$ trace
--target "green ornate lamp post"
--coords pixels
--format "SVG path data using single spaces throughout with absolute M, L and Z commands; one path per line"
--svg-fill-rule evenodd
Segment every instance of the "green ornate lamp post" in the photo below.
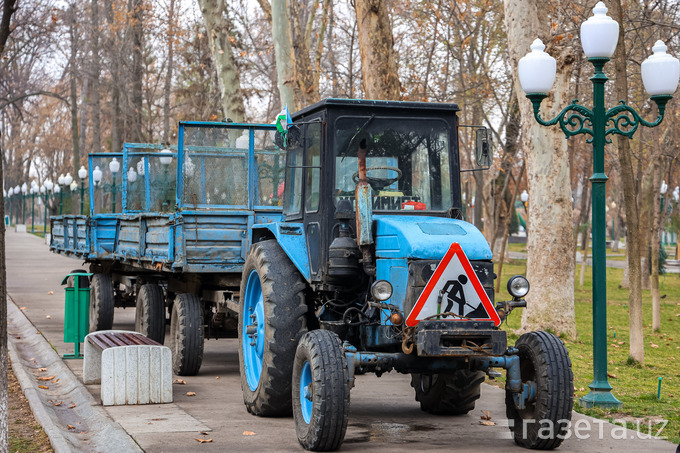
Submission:
M 21 187 L 22 201 L 22 224 L 26 225 L 25 224 L 26 204 L 26 200 L 28 191 L 28 187 L 27 182 L 23 183 Z
M 533 105 L 534 117 L 539 124 L 546 126 L 559 125 L 567 138 L 581 134 L 586 135 L 593 148 L 592 202 L 593 268 L 593 319 L 594 379 L 590 386 L 591 392 L 580 400 L 582 407 L 620 407 L 622 403 L 612 394 L 607 375 L 606 266 L 606 234 L 605 215 L 606 183 L 604 151 L 605 144 L 611 141 L 608 136 L 617 134 L 632 138 L 639 125 L 654 127 L 660 124 L 663 119 L 665 107 L 677 87 L 680 74 L 680 62 L 666 53 L 666 46 L 658 40 L 653 48 L 654 54 L 642 63 L 642 77 L 645 88 L 658 107 L 659 112 L 655 121 L 649 122 L 641 118 L 637 112 L 623 101 L 609 110 L 605 110 L 604 85 L 608 79 L 602 69 L 614 53 L 619 36 L 619 24 L 606 15 L 607 9 L 602 1 L 593 8 L 594 15 L 581 25 L 581 40 L 584 52 L 594 67 L 593 84 L 593 108 L 589 109 L 575 100 L 551 120 L 542 120 L 540 113 L 540 104 L 552 87 L 556 72 L 556 60 L 544 52 L 545 46 L 538 38 L 531 46 L 532 51 L 520 60 L 518 69 L 521 85 Z
M 78 171 L 78 176 L 80 179 L 80 215 L 84 215 L 84 198 L 85 180 L 87 177 L 88 172 L 87 171 L 84 167 L 85 166 L 81 166 L 81 167 Z

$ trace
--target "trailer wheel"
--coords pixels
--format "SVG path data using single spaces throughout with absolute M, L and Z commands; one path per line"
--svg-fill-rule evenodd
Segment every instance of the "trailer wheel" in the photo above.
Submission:
M 315 330 L 305 334 L 298 344 L 293 367 L 293 388 L 292 392 L 293 412 L 298 440 L 305 449 L 315 451 L 329 451 L 338 449 L 344 440 L 347 426 L 350 403 L 350 394 L 348 366 L 340 338 L 333 332 L 325 330 Z
M 411 385 L 415 390 L 415 399 L 420 402 L 421 410 L 436 415 L 463 415 L 474 409 L 476 400 L 480 398 L 480 387 L 484 380 L 484 373 L 480 371 L 474 371 L 463 369 L 450 374 L 435 374 L 429 375 L 412 373 Z
M 138 292 L 136 300 L 135 323 L 135 331 L 139 332 L 157 342 L 163 344 L 165 336 L 165 302 L 162 288 L 156 284 L 149 283 L 142 285 Z
M 539 331 L 523 334 L 516 343 L 516 347 L 519 351 L 522 384 L 533 382 L 536 390 L 535 396 L 528 401 L 524 410 L 517 409 L 510 391 L 506 389 L 506 412 L 516 443 L 524 448 L 547 450 L 557 448 L 566 436 L 573 406 L 573 375 L 567 349 L 559 338 L 548 332 Z
M 300 338 L 306 331 L 306 308 L 304 295 L 305 285 L 300 274 L 280 246 L 273 239 L 254 244 L 246 257 L 241 285 L 241 309 L 239 315 L 239 353 L 242 389 L 247 410 L 253 414 L 261 416 L 274 416 L 291 415 L 291 376 L 296 347 Z
M 171 316 L 169 347 L 172 353 L 173 371 L 176 375 L 187 376 L 196 375 L 200 368 L 203 356 L 203 325 L 201 303 L 198 295 L 187 293 L 178 293 L 174 301 Z
M 90 296 L 89 321 L 89 332 L 104 330 L 111 330 L 113 326 L 114 308 L 114 295 L 112 279 L 110 275 L 98 273 L 92 276 L 90 284 L 91 289 Z

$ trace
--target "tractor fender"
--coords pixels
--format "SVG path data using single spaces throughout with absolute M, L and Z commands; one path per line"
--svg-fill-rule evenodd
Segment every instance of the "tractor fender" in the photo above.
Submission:
M 253 244 L 264 239 L 275 239 L 298 270 L 303 277 L 309 282 L 311 281 L 311 271 L 308 250 L 303 223 L 289 223 L 271 222 L 273 223 L 257 224 L 253 225 L 252 230 L 252 238 Z

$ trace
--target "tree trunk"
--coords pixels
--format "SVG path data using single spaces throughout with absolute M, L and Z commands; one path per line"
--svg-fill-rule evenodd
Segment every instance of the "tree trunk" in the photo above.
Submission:
M 233 50 L 230 42 L 232 25 L 225 14 L 226 3 L 221 0 L 199 0 L 200 9 L 205 22 L 211 50 L 217 73 L 221 96 L 223 111 L 227 118 L 235 122 L 243 122 L 245 118 L 245 109 L 238 68 L 233 54 Z
M 100 85 L 99 81 L 100 77 L 100 71 L 99 38 L 100 32 L 99 13 L 98 4 L 99 0 L 92 0 L 91 3 L 92 41 L 91 39 L 92 53 L 91 69 L 92 91 L 92 152 L 97 153 L 101 152 L 101 112 Z M 73 174 L 77 182 L 81 179 L 75 174 Z
M 73 153 L 72 160 L 74 174 L 77 174 L 80 163 L 80 148 L 78 126 L 77 80 L 78 76 L 76 67 L 78 48 L 78 37 L 79 33 L 76 29 L 76 14 L 75 5 L 71 5 L 69 10 L 70 20 L 69 29 L 70 41 L 70 50 L 71 52 L 69 64 L 70 86 L 70 98 L 71 126 Z
M 174 61 L 174 32 L 175 19 L 174 14 L 175 4 L 175 0 L 170 0 L 168 18 L 168 29 L 166 38 L 168 42 L 167 71 L 165 82 L 164 91 L 163 120 L 163 142 L 167 144 L 170 142 L 169 136 L 170 126 L 170 107 L 172 84 Z
M 375 99 L 397 100 L 401 99 L 401 87 L 398 75 L 392 30 L 388 13 L 388 2 L 377 0 L 355 0 L 356 21 L 358 29 L 363 85 L 366 99 Z
M 300 108 L 314 103 L 319 100 L 319 91 L 318 87 L 315 83 L 314 73 L 310 56 L 310 43 L 305 33 L 306 29 L 302 24 L 302 16 L 303 12 L 297 0 L 290 0 L 289 6 L 290 20 L 290 30 L 294 54 L 295 94 Z M 315 7 L 308 13 L 311 21 L 315 12 Z
M 588 248 L 590 236 L 592 229 L 592 225 L 590 225 L 584 233 L 585 237 L 584 245 L 582 248 L 583 253 L 582 254 L 582 258 L 580 272 L 579 286 L 583 287 L 585 283 L 585 273 L 587 265 L 588 253 Z
M 0 305 L 0 451 L 9 451 L 8 432 L 8 387 L 7 372 L 8 368 L 7 339 L 7 288 L 6 273 L 4 205 L 5 201 L 2 192 L 0 192 Z M 6 43 L 12 30 L 11 25 L 11 17 L 16 11 L 15 0 L 4 0 L 3 5 L 2 17 L 0 21 L 0 59 L 3 55 Z M 4 153 L 2 146 L 2 138 L 0 134 L 0 186 L 4 187 L 4 171 L 3 167 Z
M 120 60 L 121 56 L 119 46 L 121 41 L 118 36 L 117 27 L 115 16 L 114 5 L 112 0 L 105 0 L 105 6 L 107 22 L 110 28 L 109 33 L 108 46 L 110 54 L 111 64 L 110 72 L 111 76 L 111 150 L 116 152 L 121 150 L 121 119 L 120 96 L 121 85 L 120 80 L 121 76 L 120 65 Z
M 277 71 L 277 79 L 280 98 L 282 106 L 287 106 L 292 111 L 297 110 L 295 94 L 295 77 L 294 56 L 290 31 L 290 21 L 287 0 L 272 0 L 271 10 L 272 22 L 272 30 Z
M 131 76 L 132 88 L 131 92 L 132 100 L 132 115 L 129 136 L 131 141 L 140 143 L 144 141 L 142 129 L 143 125 L 142 117 L 143 109 L 143 95 L 142 88 L 144 72 L 143 41 L 143 27 L 144 15 L 143 0 L 130 0 L 129 7 L 132 37 L 132 61 Z
M 629 303 L 630 358 L 644 364 L 644 349 L 643 328 L 640 247 L 641 237 L 639 222 L 639 215 L 633 160 L 629 139 L 618 134 L 616 137 L 618 148 L 627 224 L 627 251 L 628 279 L 630 288 Z M 626 70 L 627 55 L 623 27 L 620 27 L 618 45 L 614 56 L 615 78 L 615 90 L 617 99 L 628 99 L 628 88 Z M 624 16 L 620 0 L 615 0 L 610 3 L 613 19 L 623 24 Z
M 651 251 L 651 285 L 652 311 L 652 327 L 653 331 L 660 331 L 660 305 L 659 282 L 659 272 L 658 265 L 660 250 L 660 237 L 663 213 L 661 209 L 661 205 L 664 195 L 658 200 L 657 195 L 659 192 L 662 166 L 658 159 L 654 159 L 654 171 L 653 186 L 652 190 L 654 195 L 653 212 L 653 221 L 651 227 L 650 241 Z
M 522 316 L 522 331 L 550 329 L 558 335 L 563 334 L 570 338 L 576 338 L 574 299 L 574 265 L 571 197 L 567 149 L 567 142 L 558 127 L 547 128 L 538 124 L 533 117 L 532 104 L 522 95 L 518 95 L 524 131 L 524 149 L 527 157 L 531 230 L 528 240 L 527 276 L 532 285 L 532 292 L 527 296 L 528 305 Z M 550 11 L 550 3 L 545 0 L 507 0 L 504 4 L 509 53 L 512 67 L 516 68 L 520 58 L 529 50 L 529 46 L 536 36 L 546 37 L 548 17 L 538 17 Z M 558 70 L 554 88 L 543 105 L 543 117 L 554 117 L 568 102 L 567 94 L 574 57 L 565 43 L 550 42 L 552 56 L 556 57 Z M 520 86 L 516 70 L 515 85 Z

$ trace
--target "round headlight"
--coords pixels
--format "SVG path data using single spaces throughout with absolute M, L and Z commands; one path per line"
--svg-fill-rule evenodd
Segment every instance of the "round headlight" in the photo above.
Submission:
M 530 287 L 528 280 L 523 276 L 517 275 L 510 278 L 507 285 L 507 289 L 510 295 L 515 298 L 521 298 L 527 295 L 529 291 Z
M 371 293 L 374 299 L 379 301 L 383 301 L 387 300 L 392 296 L 393 288 L 389 282 L 385 280 L 378 280 L 373 283 L 371 289 Z

